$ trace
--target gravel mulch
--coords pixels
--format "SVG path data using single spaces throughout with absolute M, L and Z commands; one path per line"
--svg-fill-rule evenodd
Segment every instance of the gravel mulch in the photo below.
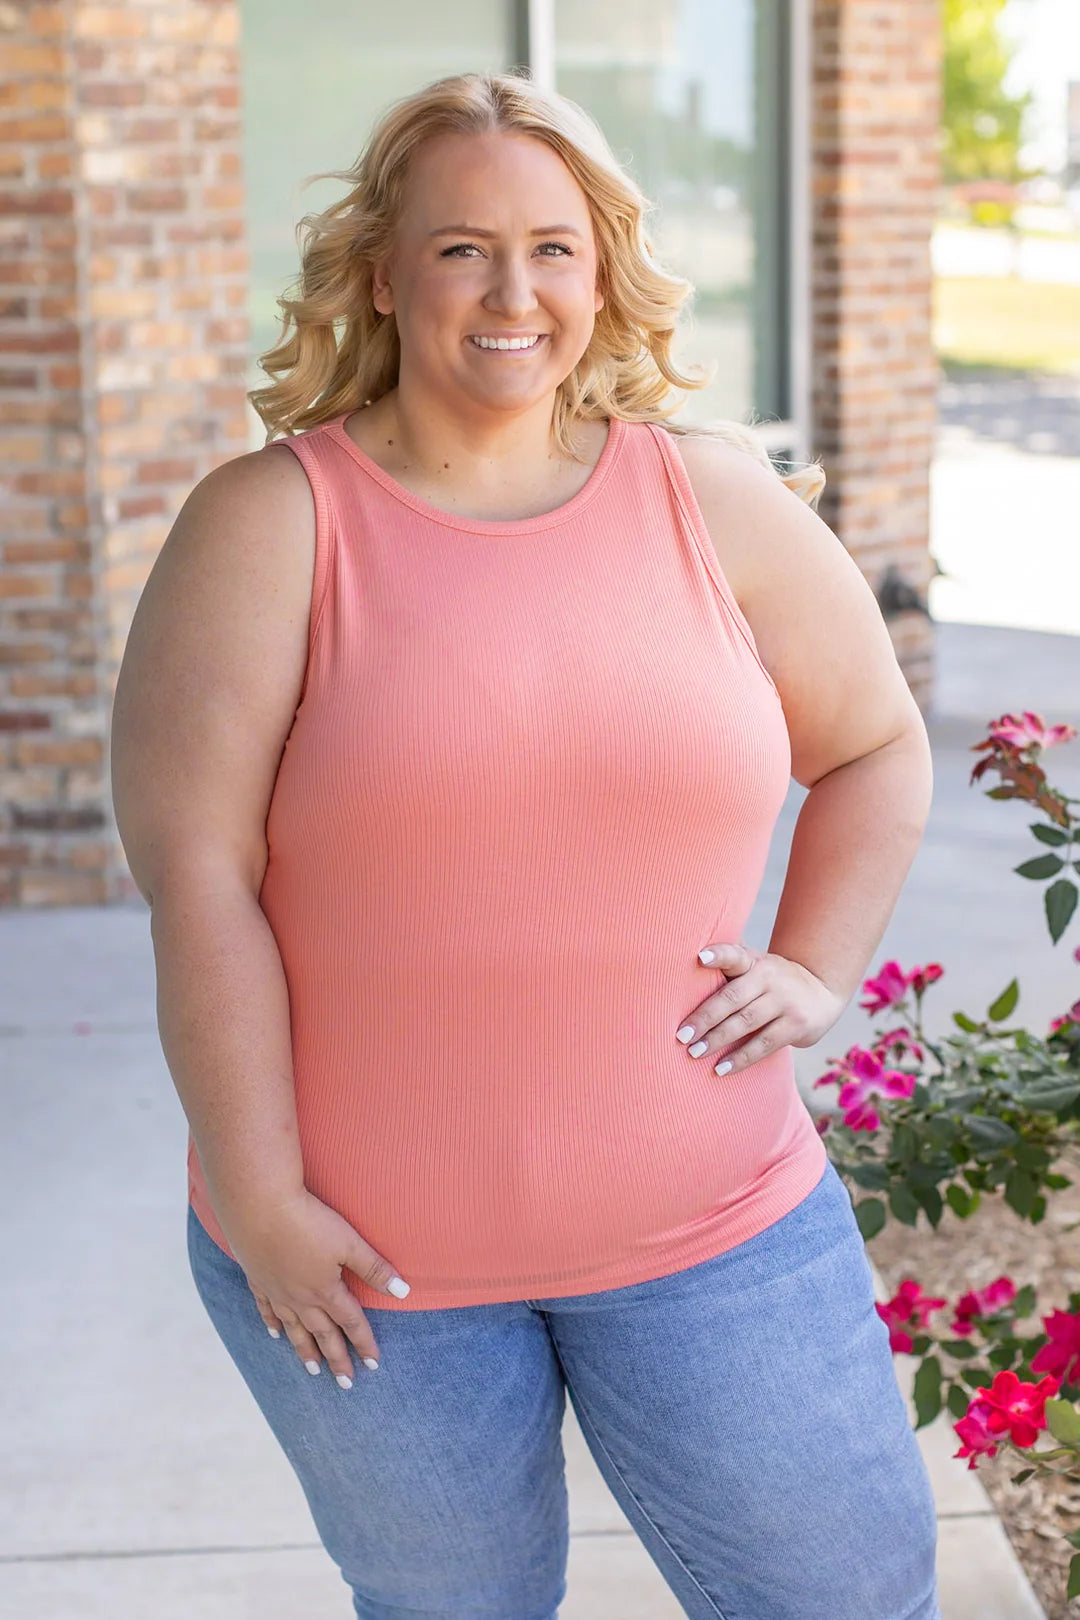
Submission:
M 1041 1329 L 1041 1318 L 1055 1308 L 1066 1309 L 1070 1292 L 1080 1289 L 1080 1228 L 1067 1230 L 1080 1222 L 1080 1148 L 1070 1146 L 1053 1167 L 1073 1180 L 1072 1187 L 1047 1193 L 1047 1215 L 1037 1227 L 1020 1217 L 1004 1202 L 1002 1192 L 984 1193 L 977 1213 L 962 1220 L 946 1205 L 936 1233 L 921 1211 L 914 1229 L 890 1217 L 884 1229 L 865 1246 L 891 1295 L 906 1277 L 916 1278 L 925 1293 L 947 1297 L 951 1305 L 964 1290 L 983 1288 L 1003 1274 L 1011 1277 L 1018 1289 L 1032 1283 L 1037 1295 L 1034 1315 L 1017 1322 L 1020 1335 L 1033 1335 Z M 995 1458 L 980 1458 L 976 1470 L 1049 1620 L 1080 1620 L 1080 1599 L 1065 1602 L 1068 1565 L 1075 1550 L 1062 1537 L 1080 1529 L 1080 1485 L 1055 1476 L 1014 1485 L 1010 1477 L 1025 1467 L 1018 1454 L 999 1452 Z M 928 1326 L 937 1334 L 944 1334 L 945 1309 L 930 1315 Z M 1052 1439 L 1040 1436 L 1039 1449 L 1047 1449 Z M 967 1460 L 957 1458 L 954 1467 L 967 1469 Z M 943 1355 L 942 1366 L 955 1366 Z

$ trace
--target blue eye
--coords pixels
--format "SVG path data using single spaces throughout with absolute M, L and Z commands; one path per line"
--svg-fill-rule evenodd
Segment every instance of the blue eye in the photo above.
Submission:
M 444 257 L 456 254 L 465 247 L 477 247 L 476 243 L 467 242 L 457 244 L 441 251 L 440 256 Z M 552 241 L 540 244 L 541 247 L 557 247 L 563 255 L 572 256 L 572 250 L 564 244 Z

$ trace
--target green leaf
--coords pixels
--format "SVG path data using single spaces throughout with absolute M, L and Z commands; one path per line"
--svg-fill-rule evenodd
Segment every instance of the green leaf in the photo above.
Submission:
M 962 1012 L 955 1011 L 952 1015 L 954 1022 L 962 1029 L 970 1033 L 977 1033 L 983 1026 L 975 1022 Z
M 1044 1178 L 1044 1182 L 1047 1187 L 1053 1190 L 1063 1190 L 1073 1184 L 1070 1178 L 1056 1173 L 1049 1173 Z
M 1018 1133 L 1005 1122 L 994 1116 L 963 1114 L 962 1119 L 975 1143 L 986 1148 L 994 1148 L 1012 1144 L 1018 1140 Z
M 1031 1172 L 1015 1166 L 1007 1177 L 1004 1194 L 1005 1202 L 1024 1218 L 1029 1215 L 1038 1190 L 1038 1184 Z
M 899 1183 L 891 1188 L 888 1197 L 889 1206 L 894 1216 L 904 1224 L 914 1227 L 921 1206 L 906 1185 Z
M 1080 1411 L 1069 1401 L 1062 1399 L 1047 1399 L 1044 1409 L 1047 1425 L 1054 1437 L 1064 1444 L 1075 1444 L 1080 1441 Z
M 1076 887 L 1071 881 L 1061 879 L 1054 883 L 1045 891 L 1044 900 L 1047 922 L 1052 941 L 1056 943 L 1063 933 L 1073 914 L 1080 896 Z
M 1019 998 L 1018 980 L 1014 977 L 1006 988 L 991 1005 L 988 1010 L 988 1018 L 993 1021 L 1001 1021 L 1009 1017 L 1016 1006 Z
M 950 1387 L 946 1403 L 950 1414 L 957 1419 L 963 1418 L 966 1414 L 970 1403 L 970 1397 L 961 1386 L 955 1384 Z
M 1080 1553 L 1076 1553 L 1070 1561 L 1066 1596 L 1067 1602 L 1080 1595 Z
M 897 1159 L 901 1164 L 909 1163 L 918 1156 L 919 1146 L 919 1137 L 911 1126 L 902 1123 L 893 1130 L 890 1146 L 890 1157 Z
M 957 1137 L 957 1128 L 951 1121 L 942 1115 L 936 1115 L 927 1122 L 927 1133 L 936 1146 L 946 1148 L 950 1147 Z
M 1014 1484 L 1020 1484 L 1024 1482 L 1037 1471 L 1033 1468 L 1022 1470 L 1017 1474 L 1010 1477 Z
M 941 1377 L 942 1378 L 940 1363 L 934 1355 L 924 1358 L 916 1374 L 913 1385 L 913 1393 L 918 1419 L 917 1427 L 921 1427 L 933 1420 L 942 1409 Z
M 961 1218 L 965 1218 L 972 1213 L 974 1206 L 973 1200 L 974 1196 L 961 1186 L 954 1184 L 947 1189 L 945 1196 L 948 1203 L 955 1213 Z
M 877 1163 L 856 1164 L 847 1168 L 847 1174 L 857 1185 L 872 1191 L 883 1191 L 890 1185 L 891 1175 L 885 1165 Z
M 943 1211 L 943 1200 L 936 1186 L 914 1185 L 914 1195 L 925 1212 L 932 1227 L 936 1229 L 940 1222 Z
M 946 1095 L 944 1099 L 945 1108 L 950 1113 L 965 1109 L 985 1098 L 985 1087 L 969 1087 Z
M 854 1205 L 854 1212 L 859 1229 L 864 1241 L 868 1241 L 883 1229 L 887 1219 L 885 1206 L 879 1199 L 870 1198 L 861 1200 Z
M 1068 842 L 1070 836 L 1064 829 L 1045 823 L 1028 824 L 1034 836 L 1043 843 L 1054 846 L 1060 846 Z
M 1044 879 L 1052 876 L 1061 870 L 1065 863 L 1061 857 L 1049 853 L 1029 860 L 1013 869 L 1017 874 L 1030 879 Z
M 1063 1079 L 1059 1081 L 1039 1081 L 1018 1091 L 1015 1097 L 1026 1107 L 1035 1112 L 1046 1112 L 1055 1113 L 1072 1104 L 1080 1095 L 1080 1085 Z
M 968 1360 L 981 1353 L 978 1347 L 966 1339 L 954 1339 L 940 1341 L 940 1348 L 949 1353 L 955 1360 Z

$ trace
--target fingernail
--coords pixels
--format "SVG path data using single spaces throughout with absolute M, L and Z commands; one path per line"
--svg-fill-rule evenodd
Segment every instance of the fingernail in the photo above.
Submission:
M 304 1364 L 308 1372 L 314 1376 L 320 1373 L 320 1363 L 314 1360 L 307 1360 Z
M 694 1029 L 692 1025 L 685 1025 L 676 1032 L 676 1039 L 683 1043 L 689 1041 L 694 1034 Z
M 365 1366 L 371 1370 L 378 1370 L 379 1363 L 376 1359 L 368 1357 L 363 1357 L 362 1359 Z
M 729 1071 L 733 1066 L 732 1061 L 725 1061 L 715 1066 L 714 1073 L 721 1075 Z
M 708 1048 L 708 1042 L 705 1040 L 701 1040 L 688 1047 L 688 1053 L 695 1058 L 703 1054 Z
M 715 953 L 710 949 L 706 948 L 699 952 L 699 960 L 704 964 L 711 963 L 714 959 Z
M 410 1285 L 402 1279 L 395 1275 L 389 1282 L 387 1286 L 389 1292 L 397 1297 L 406 1297 L 410 1291 Z
M 281 1337 L 280 1330 L 274 1328 L 267 1325 L 268 1334 L 273 1338 L 277 1339 Z
M 346 1389 L 350 1389 L 353 1387 L 351 1378 L 346 1375 L 336 1375 L 336 1381 L 341 1388 Z

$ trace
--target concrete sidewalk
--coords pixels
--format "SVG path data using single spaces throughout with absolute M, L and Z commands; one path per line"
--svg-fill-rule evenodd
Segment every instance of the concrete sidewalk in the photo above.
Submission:
M 0 914 L 0 1059 L 5 1127 L 0 1140 L 0 1232 L 9 1306 L 0 1329 L 0 1379 L 7 1396 L 0 1487 L 6 1509 L 0 1531 L 0 1620 L 346 1620 L 348 1593 L 317 1539 L 300 1486 L 202 1311 L 188 1270 L 184 1239 L 186 1125 L 158 1044 L 148 914 L 142 906 Z M 940 960 L 946 976 L 927 999 L 930 1026 L 945 1028 L 955 1007 L 979 1014 L 1016 972 L 1021 979 L 1020 1017 L 1040 1028 L 1077 996 L 1074 927 L 1056 949 L 1048 943 L 1038 890 L 1010 873 L 1031 851 L 1022 807 L 992 802 L 966 783 L 986 721 L 1007 709 L 1040 708 L 1046 720 L 1080 722 L 1080 639 L 942 623 L 940 699 L 930 722 L 936 753 L 934 808 L 927 834 L 873 966 L 895 955 L 906 966 Z M 941 1521 L 940 1572 L 944 1620 L 1039 1620 L 1041 1613 L 976 1475 L 951 1456 L 958 1442 L 941 1419 L 918 1435 L 933 1478 Z M 596 1471 L 568 1404 L 565 1434 L 572 1516 L 569 1593 L 559 1620 L 675 1620 L 681 1612 Z M 793 784 L 773 845 L 768 874 L 745 937 L 766 945 L 802 791 Z M 870 1032 L 855 1002 L 816 1050 L 795 1054 L 801 1089 L 817 1109 L 835 1098 L 808 1088 L 832 1057 Z M 1080 743 L 1051 755 L 1051 775 L 1071 793 L 1080 793 Z M 896 1369 L 903 1386 L 911 1364 L 900 1356 Z

